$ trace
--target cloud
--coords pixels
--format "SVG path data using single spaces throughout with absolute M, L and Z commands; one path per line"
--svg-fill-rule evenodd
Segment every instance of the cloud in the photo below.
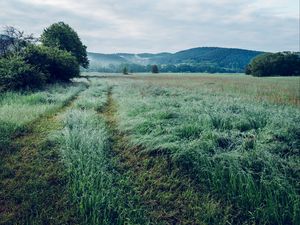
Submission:
M 117 0 L 88 0 L 77 2 L 70 0 L 11 0 L 0 2 L 1 13 L 0 18 L 0 26 L 7 25 L 14 25 L 30 33 L 40 34 L 44 28 L 57 21 L 63 21 L 71 25 L 79 34 L 89 51 L 100 52 L 147 52 L 176 51 L 188 48 L 202 46 L 211 46 L 232 47 L 270 51 L 281 51 L 286 50 L 299 51 L 299 6 L 296 0 L 266 0 L 262 1 L 256 0 L 251 1 L 245 0 L 220 0 L 216 1 L 202 0 Z

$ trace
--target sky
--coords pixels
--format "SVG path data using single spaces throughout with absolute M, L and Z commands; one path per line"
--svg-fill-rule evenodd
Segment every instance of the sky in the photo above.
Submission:
M 151 53 L 164 52 L 174 52 L 195 47 L 225 47 L 258 50 L 271 52 L 286 51 L 300 51 L 300 41 L 299 0 L 80 0 L 0 0 L 0 28 L 9 25 L 33 34 L 38 37 L 42 33 L 43 29 L 56 22 L 63 21 L 75 29 L 90 52 L 112 53 L 123 52 L 136 53 L 147 52 Z

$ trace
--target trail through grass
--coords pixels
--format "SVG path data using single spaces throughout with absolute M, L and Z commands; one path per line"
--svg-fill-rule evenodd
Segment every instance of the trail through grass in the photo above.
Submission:
M 4 138 L 0 139 L 1 153 L 0 178 L 0 224 L 187 224 L 299 224 L 300 219 L 299 152 L 300 122 L 297 93 L 292 88 L 286 91 L 291 81 L 263 80 L 256 90 L 242 86 L 252 78 L 219 78 L 215 76 L 198 79 L 191 75 L 187 80 L 179 76 L 109 77 L 102 79 L 89 78 L 90 86 L 75 99 L 76 94 L 84 88 L 59 88 L 54 92 L 49 91 L 34 93 L 8 93 L 0 98 L 0 114 L 5 116 L 5 120 L 0 120 L 0 132 Z M 283 92 L 277 93 L 270 89 L 265 92 L 261 89 L 270 84 L 279 88 Z
M 26 129 L 31 127 L 27 125 L 37 119 L 41 116 L 46 114 L 50 114 L 56 111 L 62 107 L 74 97 L 77 93 L 85 88 L 85 85 L 82 83 L 76 83 L 72 84 L 58 84 L 47 87 L 45 90 L 36 92 L 8 92 L 0 94 L 0 153 L 5 150 L 11 139 L 13 134 L 16 135 L 19 133 L 26 132 Z
M 202 190 L 197 190 L 188 176 L 182 176 L 176 167 L 173 167 L 171 160 L 166 156 L 162 154 L 143 154 L 143 150 L 142 146 L 137 146 L 131 147 L 129 137 L 119 130 L 118 119 L 117 120 L 118 107 L 117 102 L 114 98 L 113 91 L 110 91 L 108 97 L 108 103 L 103 113 L 105 119 L 111 135 L 112 151 L 114 155 L 116 168 L 119 170 L 123 177 L 128 177 L 130 181 L 129 184 L 131 189 L 135 190 L 135 195 L 139 196 L 139 204 L 143 205 L 144 210 L 146 210 L 150 223 L 155 224 L 226 224 L 229 209 L 222 206 L 220 202 L 215 200 L 209 196 L 200 194 Z M 140 220 L 138 224 L 143 224 Z
M 111 88 L 93 81 L 93 86 L 81 95 L 74 105 L 75 107 L 66 113 L 64 123 L 64 129 L 58 136 L 61 147 L 62 157 L 67 169 L 70 198 L 73 204 L 77 206 L 76 211 L 80 219 L 80 224 L 148 224 L 148 220 L 146 216 L 146 212 L 139 203 L 139 197 L 130 184 L 130 180 L 116 169 L 113 158 L 111 134 L 107 129 L 107 125 L 104 114 L 111 105 L 110 96 Z
M 294 106 L 274 105 L 266 102 L 260 103 L 235 96 L 219 94 L 204 90 L 185 90 L 180 88 L 145 85 L 141 83 L 123 83 L 116 89 L 119 106 L 119 113 L 120 129 L 129 136 L 131 146 L 143 146 L 145 154 L 164 155 L 170 158 L 172 163 L 180 169 L 182 176 L 188 175 L 204 193 L 210 193 L 213 199 L 219 199 L 224 205 L 231 208 L 229 222 L 238 223 L 249 223 L 296 224 L 299 220 L 299 155 L 299 109 Z
M 13 138 L 1 153 L 0 194 L 0 224 L 76 224 L 76 217 L 74 207 L 68 199 L 68 191 L 66 187 L 66 179 L 63 165 L 60 160 L 59 152 L 57 144 L 49 138 L 50 133 L 61 128 L 60 117 L 63 112 L 73 105 L 72 103 L 83 88 L 79 88 L 71 94 L 63 97 L 65 100 L 59 104 L 42 111 L 37 114 L 40 117 L 35 120 L 31 119 L 29 124 L 24 124 L 27 119 L 21 120 L 24 131 Z M 11 100 L 16 107 L 16 101 L 23 101 L 20 95 L 20 99 Z M 24 104 L 28 104 L 28 100 L 24 100 Z M 30 109 L 35 111 L 35 108 Z

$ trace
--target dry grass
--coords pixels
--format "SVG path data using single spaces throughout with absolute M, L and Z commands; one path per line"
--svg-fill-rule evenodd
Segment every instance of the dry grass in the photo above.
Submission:
M 181 87 L 187 89 L 203 89 L 217 93 L 225 93 L 236 94 L 246 98 L 252 98 L 259 101 L 264 101 L 266 100 L 278 104 L 285 104 L 300 105 L 300 77 L 276 77 L 260 78 L 238 74 L 234 75 L 225 74 L 221 75 L 201 74 L 190 75 L 186 74 L 178 75 L 164 74 L 162 75 L 142 75 L 131 76 L 130 79 L 139 80 L 147 83 L 153 85 L 167 87 Z

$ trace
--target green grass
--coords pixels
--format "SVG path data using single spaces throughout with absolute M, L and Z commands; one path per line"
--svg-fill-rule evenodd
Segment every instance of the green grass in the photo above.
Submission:
M 75 106 L 83 110 L 87 110 L 90 109 L 94 110 L 99 111 L 103 110 L 107 101 L 107 98 L 108 86 L 99 81 L 95 80 L 93 80 L 90 85 L 90 87 L 79 96 L 75 103 Z
M 69 190 L 71 201 L 76 205 L 81 224 L 137 224 L 139 223 L 146 224 L 145 212 L 139 208 L 138 203 L 139 198 L 131 187 L 127 176 L 122 176 L 115 168 L 114 161 L 111 150 L 111 139 L 107 129 L 107 125 L 102 115 L 96 112 L 101 111 L 107 102 L 108 86 L 93 82 L 90 88 L 83 93 L 77 100 L 74 105 L 76 109 L 72 109 L 65 115 L 63 131 L 58 136 L 61 147 L 61 151 L 62 159 L 67 169 Z
M 79 94 L 78 98 L 70 105 L 70 101 L 84 86 L 51 86 L 48 90 L 31 93 L 5 93 L 0 96 L 0 147 L 4 156 L 1 160 L 1 203 L 4 198 L 5 208 L 0 205 L 0 213 L 5 212 L 0 223 L 33 224 L 173 224 L 300 224 L 300 174 L 300 119 L 298 78 L 256 78 L 240 75 L 183 74 L 182 76 L 169 74 L 145 75 L 111 76 L 88 79 L 89 88 Z M 95 76 L 99 74 L 84 74 Z
M 120 129 L 130 136 L 132 146 L 142 146 L 150 155 L 157 151 L 161 154 L 170 155 L 171 163 L 180 168 L 183 174 L 188 174 L 196 183 L 218 199 L 225 205 L 232 207 L 232 217 L 228 220 L 235 223 L 282 224 L 298 224 L 300 215 L 299 206 L 299 167 L 300 113 L 299 108 L 282 104 L 278 105 L 242 97 L 237 94 L 220 92 L 213 93 L 206 89 L 199 90 L 182 88 L 157 85 L 145 85 L 140 82 L 133 83 L 120 82 L 115 98 L 119 104 L 119 119 Z M 154 82 L 159 84 L 159 78 Z
M 54 85 L 50 86 L 45 90 L 37 92 L 30 92 L 26 93 L 16 92 L 8 92 L 0 94 L 0 151 L 5 149 L 10 140 L 11 136 L 17 132 L 24 132 L 27 124 L 37 119 L 44 114 L 48 114 L 56 110 L 61 107 L 66 103 L 80 91 L 83 90 L 84 86 L 80 84 L 78 85 L 70 84 L 72 85 Z
M 139 82 L 164 87 L 180 87 L 187 89 L 205 90 L 214 93 L 239 95 L 241 97 L 255 100 L 256 101 L 268 101 L 277 104 L 283 104 L 300 105 L 300 81 L 299 77 L 266 77 L 262 78 L 249 76 L 244 74 L 218 74 L 196 73 L 180 73 L 176 74 L 172 73 L 164 73 L 156 75 L 144 73 L 140 74 L 134 74 L 129 76 L 130 79 Z M 109 77 L 114 79 L 117 83 L 122 80 L 126 80 L 126 76 L 119 74 L 106 74 L 93 72 L 91 73 L 84 73 L 85 76 L 104 77 Z
M 48 88 L 47 90 L 34 93 L 6 93 L 1 96 L 1 105 L 0 110 L 3 115 L 0 127 L 2 128 L 1 132 L 0 171 L 0 224 L 72 224 L 76 223 L 76 216 L 73 212 L 73 207 L 67 197 L 65 171 L 58 154 L 58 144 L 50 139 L 50 133 L 60 129 L 59 115 L 65 110 L 80 91 L 84 89 L 84 86 L 73 84 L 71 85 L 55 85 Z

